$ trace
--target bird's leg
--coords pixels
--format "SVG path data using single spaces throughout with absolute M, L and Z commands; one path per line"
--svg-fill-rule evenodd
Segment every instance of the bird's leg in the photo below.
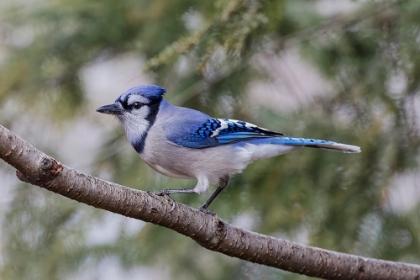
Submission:
M 209 198 L 205 203 L 197 209 L 206 213 L 214 216 L 215 214 L 215 212 L 207 209 L 208 207 L 212 202 L 229 183 L 229 175 L 225 175 L 224 177 L 219 178 L 219 184 L 217 189 L 216 190 Z
M 158 191 L 157 191 L 153 193 L 160 196 L 173 194 L 182 193 L 195 193 L 194 188 L 187 188 L 185 189 L 165 189 Z

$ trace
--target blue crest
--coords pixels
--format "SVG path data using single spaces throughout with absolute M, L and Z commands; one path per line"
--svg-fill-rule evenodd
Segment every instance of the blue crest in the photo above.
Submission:
M 126 101 L 130 95 L 135 94 L 142 96 L 149 99 L 153 101 L 156 100 L 160 100 L 165 93 L 166 89 L 162 87 L 155 85 L 140 85 L 142 86 L 137 86 L 129 89 L 121 95 L 118 99 L 123 102 L 127 102 Z

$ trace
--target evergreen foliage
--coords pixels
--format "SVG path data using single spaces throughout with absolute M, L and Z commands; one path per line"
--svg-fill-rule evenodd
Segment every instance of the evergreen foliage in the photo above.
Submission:
M 355 1 L 356 9 L 331 17 L 319 10 L 328 1 L 254 0 L 181 1 L 149 0 L 100 1 L 40 0 L 23 5 L 15 2 L 1 4 L 0 27 L 3 42 L 0 46 L 0 121 L 31 142 L 31 137 L 36 138 L 34 145 L 60 160 L 61 151 L 74 148 L 65 139 L 76 131 L 72 122 L 92 119 L 96 126 L 108 126 L 99 133 L 103 146 L 98 153 L 84 155 L 95 159 L 80 167 L 82 171 L 124 185 L 144 190 L 191 187 L 195 182 L 162 177 L 145 165 L 127 143 L 119 125 L 96 115 L 81 80 L 82 70 L 91 65 L 128 54 L 145 63 L 143 69 L 129 78 L 145 74 L 168 90 L 167 99 L 179 105 L 201 110 L 213 116 L 241 119 L 293 136 L 325 139 L 362 146 L 362 153 L 355 156 L 303 148 L 287 155 L 255 163 L 233 178 L 229 186 L 212 205 L 220 217 L 254 231 L 332 250 L 394 261 L 420 263 L 420 219 L 419 184 L 420 58 L 419 54 L 420 2 L 415 0 L 397 1 Z M 204 250 L 190 240 L 166 229 L 123 218 L 88 207 L 28 185 L 16 182 L 2 208 L 0 279 L 64 279 L 84 275 L 100 276 L 100 262 L 120 263 L 126 272 L 138 267 L 163 268 L 174 279 L 304 279 L 304 277 L 252 264 Z M 298 104 L 295 109 L 281 110 L 272 101 L 269 109 L 249 96 L 256 83 L 272 84 L 274 78 L 283 74 L 275 72 L 274 63 L 292 50 L 316 71 L 327 85 L 324 92 Z M 206 200 L 207 195 L 177 195 L 174 199 L 196 207 Z M 259 99 L 272 99 L 279 91 L 272 85 L 271 92 L 262 92 Z M 306 99 L 304 92 L 296 91 L 295 100 Z M 104 237 L 96 239 L 98 228 L 104 228 Z M 295 81 L 290 90 L 301 85 Z

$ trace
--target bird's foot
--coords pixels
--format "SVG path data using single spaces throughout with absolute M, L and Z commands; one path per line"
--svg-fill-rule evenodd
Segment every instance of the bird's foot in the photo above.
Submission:
M 206 214 L 210 215 L 214 217 L 216 216 L 216 212 L 213 210 L 208 209 L 205 207 L 201 206 L 197 209 L 200 211 Z
M 171 212 L 175 209 L 176 201 L 170 196 L 170 192 L 167 190 L 159 190 L 161 191 L 151 192 L 154 194 L 158 196 L 166 196 L 168 199 L 172 204 L 172 206 L 170 210 L 168 211 Z
M 162 190 L 153 192 L 152 193 L 158 196 L 169 196 L 170 193 L 169 190 L 165 189 Z

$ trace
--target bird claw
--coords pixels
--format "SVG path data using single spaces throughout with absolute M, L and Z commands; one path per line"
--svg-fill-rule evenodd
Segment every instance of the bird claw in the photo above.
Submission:
M 169 192 L 168 194 L 167 190 L 162 190 L 153 192 L 152 193 L 158 196 L 165 196 L 165 195 L 169 196 Z
M 176 203 L 176 201 L 171 197 L 170 197 L 169 193 L 165 190 L 160 190 L 162 191 L 157 191 L 152 193 L 158 196 L 166 196 L 171 203 L 172 201 L 172 206 L 170 210 L 168 211 L 171 212 L 175 209 Z
M 213 210 L 208 209 L 201 206 L 197 209 L 200 211 L 206 214 L 210 215 L 214 217 L 217 215 L 215 211 Z
M 168 197 L 172 203 L 172 206 L 170 210 L 169 209 L 169 213 L 170 213 L 175 209 L 176 203 L 174 199 L 172 199 L 168 194 Z

